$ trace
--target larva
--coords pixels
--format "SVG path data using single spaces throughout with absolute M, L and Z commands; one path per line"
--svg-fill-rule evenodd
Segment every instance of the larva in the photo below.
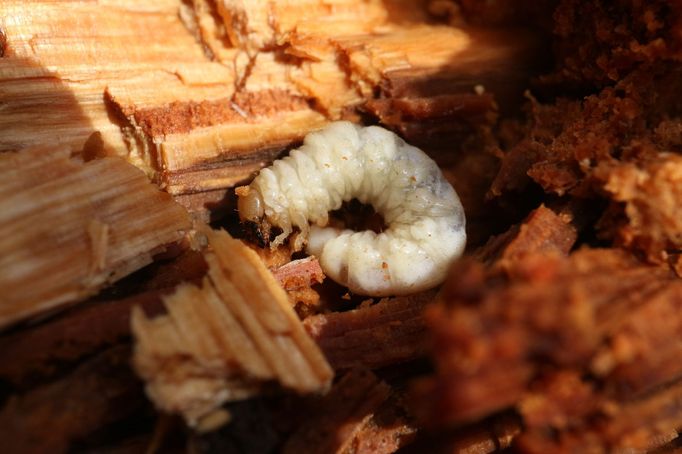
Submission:
M 307 135 L 302 146 L 260 173 L 247 188 L 239 190 L 238 210 L 242 220 L 268 224 L 280 228 L 283 232 L 275 238 L 273 245 L 281 244 L 296 227 L 302 232 L 295 240 L 299 248 L 307 238 L 306 252 L 317 256 L 324 271 L 331 279 L 348 287 L 353 293 L 376 296 L 403 295 L 427 289 L 439 284 L 444 279 L 450 262 L 462 254 L 466 240 L 464 211 L 456 192 L 443 176 L 436 163 L 421 150 L 406 143 L 392 132 L 376 126 L 360 127 L 348 122 L 334 122 L 322 130 Z M 387 228 L 383 232 L 342 230 L 326 227 L 329 212 L 340 208 L 343 202 L 354 198 L 371 205 L 383 218 Z

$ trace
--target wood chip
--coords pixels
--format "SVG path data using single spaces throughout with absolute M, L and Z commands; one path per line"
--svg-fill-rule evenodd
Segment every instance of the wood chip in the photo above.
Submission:
M 530 213 L 522 223 L 512 226 L 507 232 L 491 238 L 485 245 L 476 251 L 476 257 L 484 263 L 490 263 L 497 262 L 497 266 L 513 266 L 515 262 L 530 254 L 551 254 L 556 253 L 567 256 L 577 239 L 577 229 L 550 209 L 542 205 Z
M 323 282 L 325 276 L 316 257 L 313 256 L 302 259 L 294 260 L 273 270 L 273 273 L 285 290 L 295 290 L 299 289 Z
M 223 231 L 207 231 L 210 248 L 205 257 L 209 267 L 209 274 L 200 287 L 187 284 L 180 286 L 173 295 L 163 298 L 169 314 L 149 320 L 139 309 L 133 313 L 132 328 L 137 341 L 134 361 L 138 372 L 147 382 L 147 392 L 156 405 L 165 411 L 182 414 L 191 426 L 227 401 L 242 399 L 254 395 L 264 383 L 274 381 L 299 393 L 312 393 L 324 390 L 329 384 L 333 374 L 322 353 L 307 334 L 288 301 L 286 293 L 255 252 Z
M 282 286 L 286 291 L 292 305 L 295 309 L 299 317 L 303 319 L 312 314 L 320 312 L 320 296 L 317 291 L 312 288 L 312 286 L 323 282 L 325 276 L 316 257 L 311 256 L 303 259 L 294 260 L 274 269 L 273 273 Z
M 426 353 L 428 341 L 424 319 L 422 314 L 424 309 L 435 297 L 435 292 L 430 291 L 417 295 L 383 299 L 377 304 L 345 312 L 336 312 L 311 316 L 305 319 L 303 323 L 307 330 L 320 347 L 332 366 L 336 370 L 358 367 L 376 368 L 417 359 Z
M 68 150 L 35 149 L 0 155 L 0 270 L 0 288 L 4 289 L 0 308 L 0 327 L 82 300 L 107 285 L 151 262 L 154 255 L 163 251 L 167 245 L 180 241 L 191 226 L 187 212 L 149 182 L 143 173 L 120 158 L 105 158 L 83 164 L 70 159 Z

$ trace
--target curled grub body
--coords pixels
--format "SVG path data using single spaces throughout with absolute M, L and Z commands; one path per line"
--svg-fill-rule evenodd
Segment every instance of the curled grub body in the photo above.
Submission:
M 433 160 L 420 150 L 408 144 L 391 132 L 376 126 L 363 128 L 347 122 L 335 122 L 320 131 L 309 134 L 300 148 L 292 151 L 288 157 L 274 162 L 271 167 L 263 169 L 250 185 L 238 191 L 240 216 L 243 221 L 262 223 L 282 229 L 272 244 L 279 245 L 297 228 L 302 232 L 295 240 L 299 248 L 307 238 L 307 252 L 318 256 L 323 269 L 330 278 L 346 286 L 355 293 L 376 296 L 409 294 L 435 286 L 444 279 L 449 263 L 463 252 L 466 240 L 464 211 L 457 195 Z M 341 230 L 327 227 L 329 212 L 340 208 L 343 202 L 355 199 L 372 206 L 384 219 L 387 229 L 382 232 Z

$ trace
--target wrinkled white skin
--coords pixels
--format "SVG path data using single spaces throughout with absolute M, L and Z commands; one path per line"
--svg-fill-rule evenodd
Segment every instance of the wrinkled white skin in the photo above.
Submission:
M 346 286 L 354 293 L 375 296 L 404 295 L 434 287 L 444 280 L 449 264 L 463 253 L 466 241 L 464 212 L 456 192 L 443 176 L 435 162 L 419 149 L 408 144 L 391 132 L 376 126 L 363 128 L 347 122 L 335 122 L 319 132 L 309 133 L 301 147 L 262 171 L 250 185 L 251 196 L 260 198 L 265 217 L 272 225 L 280 227 L 284 232 L 273 241 L 278 246 L 297 226 L 302 233 L 298 242 L 308 239 L 307 252 L 317 256 L 326 275 L 335 281 Z M 324 228 L 328 221 L 328 213 L 341 207 L 342 203 L 353 198 L 370 205 L 383 216 L 387 229 L 381 233 Z

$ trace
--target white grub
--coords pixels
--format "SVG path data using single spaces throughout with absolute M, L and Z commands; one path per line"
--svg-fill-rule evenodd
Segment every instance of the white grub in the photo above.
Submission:
M 456 192 L 443 176 L 435 162 L 419 149 L 406 143 L 390 131 L 374 126 L 363 128 L 348 122 L 334 122 L 321 131 L 309 133 L 302 146 L 260 173 L 248 187 L 239 191 L 240 218 L 258 223 L 266 222 L 283 230 L 272 244 L 278 246 L 297 228 L 301 231 L 296 246 L 308 239 L 306 251 L 317 256 L 326 275 L 358 294 L 377 296 L 406 295 L 434 287 L 444 280 L 449 264 L 463 253 L 466 241 L 464 212 Z M 343 202 L 354 199 L 370 205 L 383 216 L 386 229 L 382 232 L 341 230 L 327 227 L 329 212 L 340 208 Z

